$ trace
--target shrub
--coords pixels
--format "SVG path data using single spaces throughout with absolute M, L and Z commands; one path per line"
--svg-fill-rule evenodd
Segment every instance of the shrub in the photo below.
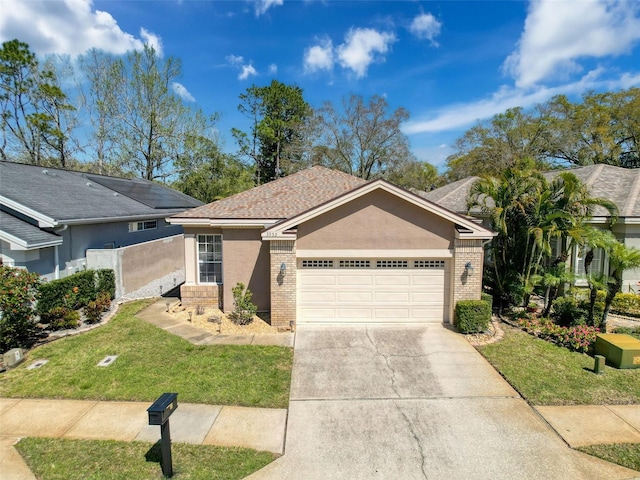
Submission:
M 455 324 L 458 330 L 462 333 L 475 333 L 485 331 L 488 327 L 491 316 L 491 309 L 488 302 L 481 300 L 462 300 L 456 303 L 455 312 Z
M 252 296 L 252 292 L 247 288 L 245 291 L 245 285 L 239 282 L 232 290 L 234 301 L 234 311 L 229 316 L 233 322 L 239 325 L 246 325 L 252 322 L 253 318 L 257 311 L 257 307 L 251 302 Z
M 88 302 L 83 309 L 83 312 L 87 323 L 93 324 L 99 322 L 103 312 L 103 308 L 101 304 L 100 305 L 97 300 Z
M 493 296 L 490 294 L 483 292 L 481 294 L 481 300 L 487 302 L 489 305 L 491 310 L 492 308 L 493 310 Z
M 629 293 L 618 293 L 614 298 L 611 307 L 611 311 L 618 314 L 636 317 L 640 317 L 640 295 Z
M 111 304 L 112 298 L 108 291 L 101 291 L 97 296 L 95 301 L 98 306 L 102 312 L 106 312 L 111 308 Z
M 0 265 L 0 351 L 5 351 L 17 347 L 30 347 L 37 333 L 37 328 L 34 318 L 34 303 L 37 299 L 39 294 L 38 288 L 40 284 L 40 279 L 38 275 L 21 269 Z
M 559 326 L 564 326 L 575 325 L 584 323 L 587 317 L 587 312 L 581 307 L 576 298 L 572 296 L 565 296 L 556 299 L 553 303 L 551 316 Z
M 96 276 L 97 280 L 96 285 L 96 292 L 108 292 L 110 299 L 111 300 L 115 298 L 115 274 L 113 270 L 109 269 L 100 269 L 96 271 Z
M 95 274 L 94 270 L 88 270 L 79 272 L 64 278 L 44 283 L 40 286 L 40 298 L 37 305 L 37 310 L 41 315 L 56 307 L 66 307 L 74 310 L 82 307 L 92 300 L 96 299 Z
M 568 349 L 585 353 L 589 351 L 595 342 L 596 336 L 600 331 L 599 328 L 583 325 L 578 325 L 569 327 L 557 325 L 549 319 L 531 317 L 533 318 L 521 319 L 518 323 L 522 329 L 539 337 L 553 342 Z
M 59 330 L 77 328 L 80 323 L 80 315 L 78 311 L 70 309 L 66 307 L 53 307 L 55 308 L 48 312 L 46 316 L 50 319 L 49 329 L 54 330 Z

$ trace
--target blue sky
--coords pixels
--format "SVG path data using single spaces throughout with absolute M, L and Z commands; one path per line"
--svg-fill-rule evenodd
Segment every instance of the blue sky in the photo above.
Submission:
M 315 108 L 328 100 L 337 105 L 343 96 L 353 93 L 363 96 L 384 95 L 392 108 L 405 107 L 412 116 L 403 127 L 417 158 L 442 167 L 455 139 L 477 122 L 515 106 L 528 107 L 562 93 L 576 99 L 586 91 L 620 90 L 640 85 L 640 2 L 636 0 L 432 1 L 237 0 L 233 1 L 181 0 L 93 0 L 0 0 L 0 42 L 16 38 L 28 43 L 37 54 L 60 53 L 75 56 L 94 46 L 120 55 L 149 41 L 164 56 L 180 57 L 184 73 L 174 88 L 183 98 L 207 111 L 223 114 L 218 126 L 226 151 L 236 150 L 230 128 L 249 129 L 246 120 L 237 112 L 238 96 L 253 84 L 266 85 L 273 79 L 302 87 L 305 99 Z

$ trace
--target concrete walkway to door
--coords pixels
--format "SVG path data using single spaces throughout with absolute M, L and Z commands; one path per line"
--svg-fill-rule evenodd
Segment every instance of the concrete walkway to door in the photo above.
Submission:
M 403 479 L 493 479 L 628 479 L 636 477 L 638 473 L 571 450 L 550 427 L 499 375 L 463 337 L 440 325 L 414 327 L 301 327 L 296 334 L 293 376 L 285 450 L 285 455 L 248 478 L 253 480 L 276 479 Z

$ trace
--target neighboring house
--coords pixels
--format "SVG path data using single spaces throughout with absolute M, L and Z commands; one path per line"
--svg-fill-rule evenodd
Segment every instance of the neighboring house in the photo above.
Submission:
M 48 279 L 60 278 L 85 268 L 87 249 L 112 249 L 182 234 L 182 227 L 166 223 L 164 218 L 202 204 L 198 200 L 163 186 L 141 179 L 125 179 L 16 163 L 0 161 L 0 251 L 2 264 L 23 267 Z
M 461 299 L 480 299 L 482 281 L 483 243 L 492 238 L 493 233 L 477 223 L 383 180 L 367 181 L 324 167 L 316 166 L 222 200 L 187 211 L 167 219 L 170 223 L 184 226 L 185 235 L 186 283 L 180 288 L 183 304 L 217 304 L 227 312 L 233 310 L 232 288 L 241 281 L 253 292 L 253 301 L 261 311 L 270 311 L 272 324 L 287 327 L 292 324 L 345 323 L 414 323 L 450 321 L 455 303 Z
M 629 169 L 604 164 L 547 172 L 543 175 L 550 181 L 561 171 L 570 171 L 587 186 L 592 197 L 604 198 L 612 202 L 618 207 L 619 216 L 611 230 L 619 240 L 629 246 L 640 248 L 640 169 Z M 420 193 L 421 196 L 446 208 L 462 214 L 469 214 L 482 219 L 482 215 L 477 210 L 468 212 L 467 201 L 472 186 L 479 177 L 469 177 L 431 191 Z M 583 262 L 583 252 L 579 249 L 573 249 L 570 259 L 570 266 L 577 276 L 576 285 L 586 286 Z M 640 269 L 625 271 L 623 278 L 624 284 L 623 291 L 637 291 L 640 280 Z M 597 206 L 590 224 L 599 228 L 609 228 L 610 219 L 607 210 Z M 596 249 L 590 271 L 601 273 L 608 270 L 608 260 L 601 249 Z

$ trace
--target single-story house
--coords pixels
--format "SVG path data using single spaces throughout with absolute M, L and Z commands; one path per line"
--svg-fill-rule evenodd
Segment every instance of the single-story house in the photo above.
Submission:
M 483 244 L 493 237 L 493 233 L 469 217 L 458 214 L 383 180 L 367 181 L 318 165 L 227 198 L 173 216 L 167 220 L 184 228 L 185 240 L 186 282 L 180 289 L 184 304 L 218 305 L 226 312 L 234 310 L 232 289 L 239 281 L 248 287 L 259 310 L 270 311 L 272 325 L 288 327 L 293 324 L 346 323 L 415 323 L 452 321 L 454 304 L 460 299 L 480 299 L 482 280 Z
M 86 267 L 86 253 L 88 249 L 112 249 L 183 234 L 181 226 L 168 224 L 164 218 L 203 204 L 200 201 L 164 186 L 142 179 L 126 179 L 10 162 L 0 160 L 0 260 L 2 264 L 25 268 L 50 280 L 60 278 Z
M 587 186 L 592 197 L 604 198 L 614 203 L 618 207 L 619 215 L 611 230 L 618 240 L 629 246 L 640 248 L 640 169 L 629 169 L 602 164 L 543 173 L 548 180 L 552 180 L 559 172 L 570 171 Z M 471 215 L 479 219 L 484 220 L 479 211 L 475 210 L 468 212 L 467 201 L 472 186 L 480 177 L 469 177 L 428 192 L 418 193 L 423 197 L 457 213 Z M 569 266 L 577 276 L 576 286 L 586 286 L 586 278 L 584 273 L 583 258 L 585 252 L 576 248 L 570 253 Z M 639 291 L 640 269 L 625 271 L 623 278 L 624 283 L 623 292 Z M 602 207 L 597 207 L 589 224 L 599 228 L 609 228 L 610 213 Z M 608 271 L 608 260 L 602 249 L 595 249 L 591 272 L 600 273 Z

